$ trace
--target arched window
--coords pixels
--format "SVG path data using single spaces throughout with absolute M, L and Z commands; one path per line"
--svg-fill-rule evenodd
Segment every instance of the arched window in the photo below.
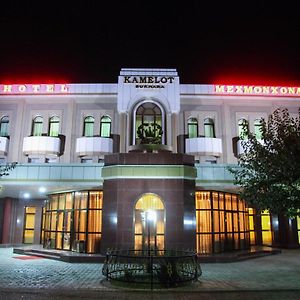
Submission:
M 111 131 L 111 118 L 108 116 L 104 116 L 101 118 L 100 125 L 100 136 L 103 137 L 110 137 Z
M 254 122 L 254 133 L 257 140 L 261 140 L 262 138 L 262 119 L 256 119 Z
M 196 118 L 189 118 L 187 123 L 188 131 L 188 138 L 194 138 L 198 137 L 198 122 Z
M 84 129 L 83 136 L 88 137 L 92 137 L 94 134 L 94 118 L 91 116 L 89 116 L 84 119 Z
M 40 136 L 42 135 L 43 127 L 43 118 L 39 116 L 33 119 L 32 130 L 32 136 Z
M 164 134 L 164 126 L 163 122 L 164 118 L 161 107 L 153 102 L 145 102 L 138 106 L 135 112 L 135 129 L 134 138 L 133 142 L 137 144 L 141 143 L 150 144 L 161 144 L 165 142 L 163 138 Z
M 245 119 L 240 119 L 238 122 L 238 135 L 240 139 L 244 140 L 248 138 L 248 133 L 249 127 L 248 127 L 249 125 L 247 120 Z
M 204 123 L 204 136 L 206 137 L 215 138 L 215 134 L 214 121 L 212 118 L 205 118 Z
M 60 122 L 59 117 L 55 116 L 53 117 L 51 117 L 49 121 L 49 130 L 48 135 L 53 137 L 57 137 L 59 134 L 59 128 Z
M 0 125 L 0 136 L 4 137 L 8 137 L 9 135 L 9 117 L 7 116 L 5 116 L 1 118 Z

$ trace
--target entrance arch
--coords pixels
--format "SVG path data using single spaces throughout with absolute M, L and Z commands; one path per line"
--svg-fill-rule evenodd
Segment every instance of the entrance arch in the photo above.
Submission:
M 158 195 L 151 193 L 145 193 L 137 200 L 134 211 L 134 250 L 143 250 L 147 251 L 154 250 L 164 250 L 165 246 L 164 240 L 165 224 L 165 210 L 164 205 L 161 199 Z

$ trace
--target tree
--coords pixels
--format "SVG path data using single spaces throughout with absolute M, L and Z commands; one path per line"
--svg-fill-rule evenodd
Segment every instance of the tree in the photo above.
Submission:
M 247 201 L 249 205 L 261 210 L 268 209 L 271 213 L 282 214 L 291 217 L 299 216 L 300 208 L 300 110 L 297 118 L 292 118 L 286 108 L 278 108 L 269 117 L 267 121 L 261 119 L 261 140 L 257 140 L 254 134 L 245 126 L 244 130 L 246 131 L 247 139 L 241 142 L 245 152 L 238 157 L 238 164 L 240 168 L 229 170 L 234 174 L 235 180 L 235 184 L 239 185 L 241 189 L 241 197 Z
M 18 162 L 14 162 L 12 163 L 8 163 L 4 165 L 1 165 L 0 168 L 0 179 L 2 176 L 6 176 L 9 175 L 9 171 L 10 171 L 15 168 L 15 167 L 17 163 Z

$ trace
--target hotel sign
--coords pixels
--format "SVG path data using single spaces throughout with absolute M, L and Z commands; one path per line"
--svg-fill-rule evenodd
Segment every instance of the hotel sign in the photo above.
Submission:
M 278 86 L 264 86 L 244 85 L 213 85 L 213 89 L 215 94 L 230 95 L 242 95 L 265 96 L 281 96 L 296 97 L 300 97 L 300 87 Z
M 169 76 L 124 76 L 124 80 L 123 83 L 126 84 L 135 84 L 136 89 L 137 88 L 165 88 L 164 84 L 172 84 L 175 79 L 175 77 Z
M 0 87 L 0 94 L 64 94 L 69 92 L 69 86 L 66 84 L 1 84 Z

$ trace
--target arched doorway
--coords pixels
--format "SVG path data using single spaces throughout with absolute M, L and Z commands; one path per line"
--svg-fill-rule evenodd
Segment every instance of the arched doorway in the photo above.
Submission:
M 147 251 L 154 250 L 164 250 L 164 233 L 165 229 L 164 210 L 164 205 L 160 197 L 155 194 L 151 193 L 146 193 L 141 196 L 136 203 L 135 207 L 134 216 L 135 217 L 134 222 L 135 233 L 134 244 L 134 250 L 143 250 Z

